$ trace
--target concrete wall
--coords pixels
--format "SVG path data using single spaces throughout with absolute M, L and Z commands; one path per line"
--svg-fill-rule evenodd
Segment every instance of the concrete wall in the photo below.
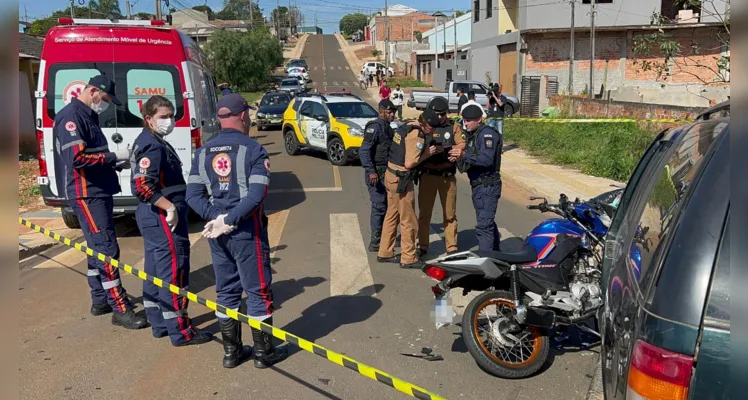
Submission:
M 612 26 L 645 25 L 650 25 L 650 17 L 653 12 L 660 12 L 662 2 L 649 0 L 613 0 L 613 3 L 603 4 L 597 4 L 596 26 Z M 546 3 L 538 4 L 538 0 L 519 0 L 519 11 L 520 29 L 569 28 L 571 23 L 571 6 L 568 2 Z M 575 27 L 590 27 L 590 19 L 591 5 L 577 1 L 575 5 Z
M 435 28 L 427 31 L 422 34 L 424 40 L 428 42 L 430 51 L 436 51 L 437 45 L 441 52 L 445 43 L 448 48 L 454 46 L 455 39 L 454 20 L 450 20 L 445 25 L 439 25 Z M 471 17 L 469 13 L 457 18 L 457 38 L 458 48 L 470 44 L 471 40 Z
M 445 88 L 447 81 L 447 70 L 452 70 L 452 80 L 466 80 L 471 79 L 470 76 L 469 65 L 467 60 L 458 60 L 456 67 L 455 66 L 454 60 L 440 60 L 439 67 L 435 70 L 433 75 L 432 86 L 439 89 Z M 461 55 L 458 52 L 458 57 Z
M 562 115 L 585 117 L 610 118 L 632 118 L 645 120 L 650 119 L 693 119 L 707 109 L 699 107 L 670 106 L 666 105 L 642 103 L 634 103 L 619 101 L 598 100 L 563 96 L 550 96 L 550 105 L 558 108 Z
M 470 19 L 471 23 L 471 38 L 472 42 L 476 42 L 494 37 L 499 34 L 499 18 L 496 10 L 494 10 L 491 18 L 486 19 L 486 10 L 485 10 L 488 0 L 471 0 L 471 15 Z M 479 7 L 478 7 L 479 21 L 475 22 L 474 18 L 476 1 L 478 3 Z M 491 0 L 495 8 L 499 0 Z
M 499 64 L 499 51 L 497 46 L 487 46 L 482 48 L 474 49 L 471 48 L 469 56 L 469 63 L 470 67 L 469 72 L 471 79 L 483 82 L 498 82 L 499 76 L 498 66 Z
M 506 31 L 516 31 L 519 27 L 519 0 L 500 0 L 498 13 L 500 34 L 506 33 Z

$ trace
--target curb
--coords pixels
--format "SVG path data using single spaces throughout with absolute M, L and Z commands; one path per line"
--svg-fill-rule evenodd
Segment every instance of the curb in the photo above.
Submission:
M 604 400 L 604 392 L 602 380 L 602 368 L 601 364 L 602 358 L 602 354 L 598 359 L 593 375 L 588 392 L 585 398 L 587 400 Z
M 31 247 L 19 244 L 19 251 L 18 256 L 19 262 L 25 259 L 39 254 L 59 245 L 59 243 L 53 243 L 41 243 Z

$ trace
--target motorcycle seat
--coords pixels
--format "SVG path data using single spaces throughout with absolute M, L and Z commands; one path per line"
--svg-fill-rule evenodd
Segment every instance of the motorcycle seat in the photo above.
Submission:
M 474 253 L 480 257 L 492 258 L 512 264 L 522 264 L 536 261 L 538 256 L 534 247 L 530 246 L 526 246 L 519 252 L 508 253 L 496 251 L 474 251 Z

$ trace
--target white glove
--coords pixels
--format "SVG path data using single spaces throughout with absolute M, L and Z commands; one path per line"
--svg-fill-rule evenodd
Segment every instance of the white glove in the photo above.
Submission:
M 130 157 L 130 150 L 128 149 L 119 149 L 114 152 L 116 156 L 116 160 L 119 161 L 128 161 Z
M 168 209 L 166 210 L 167 214 L 165 219 L 167 223 L 171 229 L 172 233 L 174 231 L 178 223 L 178 214 L 177 214 L 175 205 L 173 205 Z
M 231 232 L 235 229 L 235 226 L 227 225 L 224 220 L 227 214 L 222 214 L 215 219 L 207 223 L 204 228 L 203 232 L 203 236 L 210 239 L 214 239 L 222 235 L 227 234 Z

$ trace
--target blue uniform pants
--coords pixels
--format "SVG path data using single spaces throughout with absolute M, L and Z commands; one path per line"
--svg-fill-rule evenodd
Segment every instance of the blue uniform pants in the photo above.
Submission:
M 480 185 L 472 188 L 472 199 L 476 214 L 477 221 L 475 229 L 479 246 L 479 250 L 498 251 L 500 248 L 500 236 L 495 219 L 497 209 L 498 201 L 501 195 L 502 185 L 500 183 L 488 186 Z
M 209 239 L 209 242 L 215 275 L 217 298 L 218 303 L 230 309 L 238 310 L 241 303 L 242 291 L 247 293 L 247 315 L 259 320 L 265 320 L 273 314 L 273 296 L 271 288 L 272 279 L 270 261 L 270 252 L 267 232 L 262 226 L 262 222 L 256 213 L 246 221 L 242 222 L 236 230 L 226 235 L 222 235 L 215 239 Z M 216 316 L 221 319 L 229 319 L 226 315 L 216 312 Z
M 173 233 L 166 222 L 166 213 L 154 206 L 141 202 L 136 209 L 136 220 L 144 241 L 145 254 L 144 267 L 146 273 L 159 278 L 165 283 L 188 289 L 190 266 L 190 246 L 187 221 L 188 207 L 184 201 L 175 200 L 179 221 Z M 156 286 L 146 280 L 143 284 L 143 301 L 147 318 L 151 325 L 154 337 L 164 337 L 167 333 L 175 346 L 189 341 L 196 333 L 187 312 L 188 299 Z
M 387 193 L 383 183 L 384 182 L 378 181 L 376 185 L 370 185 L 368 178 L 368 174 L 366 174 L 365 179 L 369 194 L 371 203 L 371 209 L 370 224 L 372 233 L 376 232 L 381 234 L 383 224 L 387 209 Z
M 69 203 L 80 223 L 88 247 L 113 258 L 119 258 L 119 248 L 116 237 L 113 214 L 113 201 L 112 197 L 96 198 L 71 199 Z M 108 304 L 117 312 L 123 312 L 132 306 L 121 283 L 118 269 L 109 264 L 92 257 L 88 257 L 88 265 L 87 276 L 89 285 L 91 289 L 92 303 L 95 305 Z

